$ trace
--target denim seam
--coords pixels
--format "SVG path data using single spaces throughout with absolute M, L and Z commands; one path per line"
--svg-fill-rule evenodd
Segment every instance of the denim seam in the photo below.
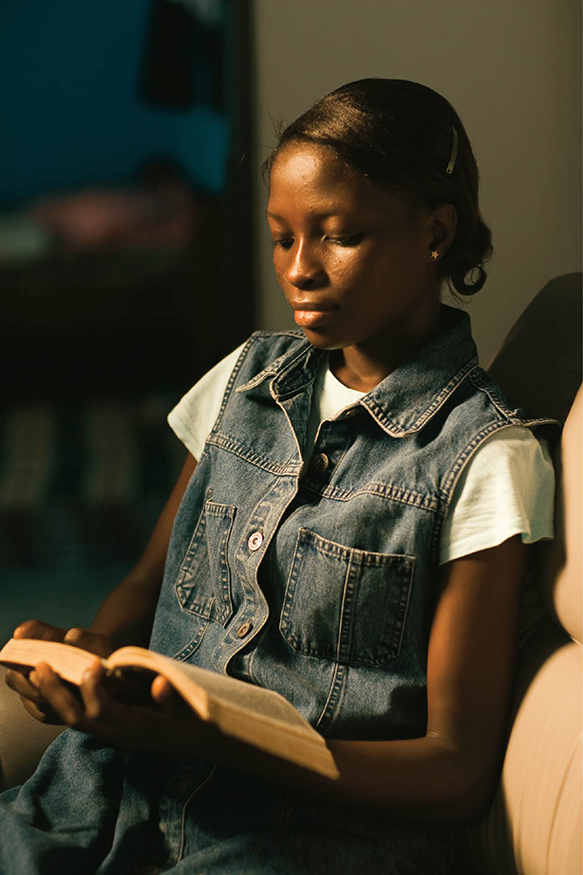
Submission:
M 473 356 L 453 377 L 433 401 L 417 418 L 410 426 L 402 425 L 395 420 L 390 419 L 381 405 L 374 401 L 361 399 L 361 405 L 367 409 L 373 418 L 382 429 L 393 437 L 400 438 L 413 434 L 421 430 L 434 415 L 441 408 L 462 382 L 472 371 L 479 368 L 477 357 Z
M 302 483 L 302 487 L 317 495 L 334 500 L 345 502 L 362 495 L 370 494 L 389 501 L 395 501 L 430 512 L 435 512 L 439 510 L 441 502 L 438 496 L 421 494 L 407 488 L 384 483 L 370 483 L 365 487 L 361 487 L 355 490 L 351 490 L 329 484 L 323 487 L 319 482 L 308 477 Z
M 188 798 L 184 804 L 182 813 L 181 844 L 177 858 L 177 862 L 179 862 L 183 859 L 186 843 L 186 819 L 188 806 L 194 797 L 208 782 L 213 776 L 216 766 L 214 763 L 210 772 L 207 776 L 195 789 Z
M 220 426 L 228 402 L 232 392 L 232 388 L 239 373 L 244 363 L 251 348 L 254 344 L 255 335 L 252 335 L 245 344 L 232 370 L 224 392 L 220 409 L 211 433 Z
M 274 333 L 266 332 L 255 332 L 249 340 L 252 341 L 282 337 L 291 337 L 298 340 L 304 340 L 304 342 L 286 365 L 282 368 L 286 358 L 290 356 L 290 349 L 293 351 L 292 347 L 287 349 L 272 362 L 270 363 L 257 374 L 235 390 L 238 393 L 243 393 L 257 387 L 269 377 L 276 377 L 288 370 L 293 369 L 299 360 L 310 348 L 310 344 L 305 339 L 303 332 L 298 333 L 291 331 L 289 332 L 278 332 Z M 270 393 L 273 395 L 270 383 Z
M 513 427 L 515 423 L 508 421 L 502 421 L 498 420 L 489 424 L 476 434 L 461 453 L 459 453 L 453 464 L 442 480 L 440 487 L 441 506 L 439 510 L 444 518 L 450 505 L 452 495 L 460 475 L 469 460 L 486 439 L 496 432 L 505 429 Z
M 199 536 L 201 534 L 201 542 L 204 538 L 204 534 L 206 526 L 206 499 L 203 504 L 192 536 L 190 540 L 179 569 L 174 585 L 174 590 L 175 596 L 181 610 L 194 614 L 202 619 L 209 620 L 211 616 L 213 603 L 215 599 L 215 596 L 208 600 L 205 608 L 198 611 L 194 611 L 185 607 L 180 598 L 179 589 L 185 582 L 195 554 Z
M 491 423 L 476 434 L 465 448 L 456 458 L 453 464 L 444 477 L 440 488 L 441 500 L 436 515 L 436 524 L 433 532 L 430 550 L 439 565 L 439 550 L 441 534 L 456 486 L 467 464 L 482 444 L 493 434 L 504 429 L 513 427 L 518 424 L 507 419 L 504 421 L 498 420 Z M 522 425 L 523 421 L 517 423 Z
M 318 719 L 315 726 L 322 735 L 330 730 L 333 725 L 342 703 L 346 684 L 346 680 L 348 672 L 348 666 L 340 663 L 335 663 L 333 677 L 326 702 Z
M 207 443 L 232 454 L 255 466 L 278 476 L 296 476 L 301 469 L 302 463 L 298 461 L 289 461 L 284 464 L 277 464 L 272 462 L 268 459 L 242 444 L 235 439 L 218 433 L 211 433 L 207 439 Z
M 349 658 L 352 633 L 351 611 L 354 601 L 354 585 L 350 586 L 351 571 L 353 563 L 353 556 L 351 552 L 348 557 L 346 572 L 343 584 L 338 627 L 337 636 L 336 663 L 347 662 Z M 346 637 L 346 641 L 342 640 Z
M 300 528 L 295 544 L 283 597 L 278 626 L 282 638 L 291 650 L 308 658 L 356 667 L 385 665 L 399 656 L 406 624 L 416 563 L 415 557 L 405 554 L 383 554 L 346 547 L 323 538 L 310 530 Z M 292 625 L 293 608 L 298 582 L 301 578 L 302 566 L 298 559 L 301 550 L 306 544 L 322 554 L 346 564 L 339 615 L 335 653 L 319 650 L 297 638 Z M 356 654 L 352 657 L 350 651 L 353 634 L 352 608 L 354 601 L 351 596 L 355 591 L 355 584 L 351 588 L 350 581 L 355 566 L 358 570 L 364 567 L 389 568 L 396 564 L 399 569 L 406 567 L 407 586 L 402 586 L 399 599 L 395 606 L 397 615 L 391 632 L 388 652 L 375 658 Z M 342 640 L 347 626 L 347 641 Z

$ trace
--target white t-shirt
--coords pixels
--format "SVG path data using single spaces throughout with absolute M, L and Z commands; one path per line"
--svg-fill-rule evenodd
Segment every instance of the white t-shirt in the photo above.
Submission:
M 440 564 L 498 545 L 518 533 L 526 544 L 553 537 L 554 470 L 546 441 L 537 439 L 527 427 L 512 426 L 496 432 L 485 440 L 466 465 L 456 485 L 442 532 L 440 546 Z M 236 349 L 200 379 L 169 414 L 168 423 L 195 459 L 199 459 L 207 436 L 215 423 L 231 372 L 243 347 Z M 307 448 L 313 445 L 320 422 L 334 418 L 342 409 L 357 402 L 364 393 L 346 387 L 332 374 L 325 361 L 316 379 L 308 425 Z

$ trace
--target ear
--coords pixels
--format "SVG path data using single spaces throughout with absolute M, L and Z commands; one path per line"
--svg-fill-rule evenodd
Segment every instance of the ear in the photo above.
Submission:
M 457 225 L 457 212 L 454 206 L 449 203 L 443 203 L 431 215 L 430 219 L 433 238 L 431 246 L 434 248 L 439 248 L 440 255 L 443 256 L 451 245 L 455 236 Z

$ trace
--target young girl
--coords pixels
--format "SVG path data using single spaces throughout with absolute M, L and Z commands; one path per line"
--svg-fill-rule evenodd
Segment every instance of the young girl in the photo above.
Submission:
M 484 811 L 495 785 L 504 741 L 526 543 L 552 535 L 552 469 L 546 449 L 517 411 L 511 409 L 478 363 L 467 314 L 439 302 L 444 281 L 466 296 L 482 288 L 491 238 L 478 210 L 478 171 L 464 127 L 448 101 L 426 87 L 400 80 L 369 79 L 349 84 L 321 99 L 284 131 L 266 166 L 275 272 L 300 329 L 255 335 L 196 384 L 170 415 L 170 423 L 189 451 L 188 461 L 140 563 L 105 602 L 90 631 L 57 629 L 31 620 L 14 634 L 63 640 L 102 654 L 130 642 L 281 692 L 323 733 L 341 771 L 338 782 L 313 776 L 212 732 L 181 706 L 167 681 L 157 677 L 151 689 L 159 709 L 130 707 L 106 697 L 98 664 L 86 674 L 80 705 L 45 664 L 38 666 L 30 681 L 10 672 L 9 682 L 39 719 L 56 719 L 80 731 L 61 734 L 28 784 L 5 794 L 0 808 L 1 872 L 16 875 L 47 872 L 321 873 L 448 873 L 459 825 Z

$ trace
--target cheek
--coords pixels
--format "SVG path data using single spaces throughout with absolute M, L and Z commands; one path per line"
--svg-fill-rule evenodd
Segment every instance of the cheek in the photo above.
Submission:
M 339 288 L 353 289 L 355 285 L 361 285 L 369 281 L 376 272 L 375 267 L 374 260 L 369 257 L 364 257 L 356 255 L 347 255 L 344 257 L 341 255 L 328 261 L 327 268 L 328 275 Z
M 283 278 L 285 270 L 285 267 L 282 262 L 281 254 L 275 251 L 273 255 L 273 266 L 276 278 L 280 286 L 283 288 L 284 280 Z

